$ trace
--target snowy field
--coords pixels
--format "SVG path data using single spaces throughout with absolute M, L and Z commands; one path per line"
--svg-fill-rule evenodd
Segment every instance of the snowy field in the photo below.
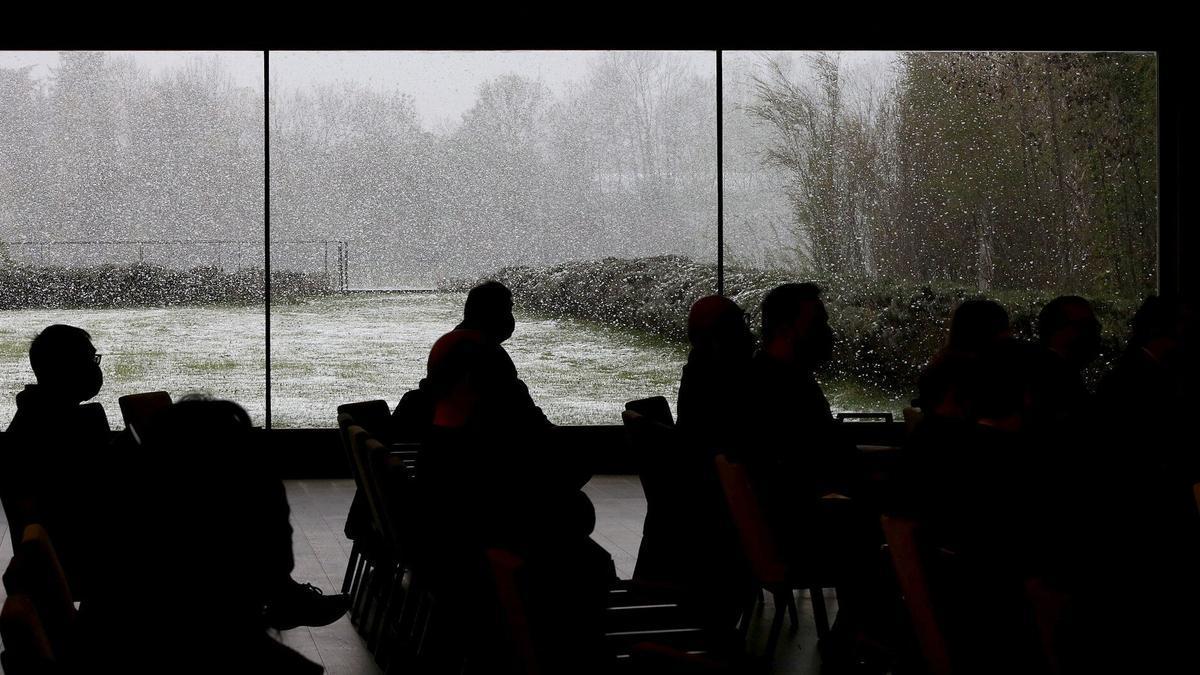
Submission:
M 99 398 L 115 428 L 121 425 L 117 398 L 123 394 L 163 389 L 175 396 L 195 390 L 236 400 L 248 409 L 257 424 L 264 424 L 264 317 L 261 307 L 186 307 L 164 309 L 62 310 L 0 311 L 0 423 L 6 426 L 15 409 L 13 397 L 33 377 L 27 359 L 28 342 L 43 326 L 65 322 L 88 329 L 102 355 L 105 386 Z M 337 404 L 381 397 L 393 404 L 423 376 L 428 349 L 436 339 L 459 322 L 464 295 L 396 293 L 328 298 L 273 308 L 272 423 L 274 427 L 329 427 L 335 425 Z M 518 312 L 518 329 L 506 345 L 533 395 L 553 421 L 563 424 L 619 424 L 624 400 L 660 394 L 674 402 L 685 350 L 662 341 L 574 321 L 528 317 Z
M 105 385 L 99 397 L 115 429 L 122 426 L 116 398 L 125 394 L 163 389 L 175 396 L 197 391 L 235 400 L 247 408 L 257 424 L 265 424 L 264 315 L 261 307 L 207 307 L 95 310 L 25 310 L 0 312 L 0 425 L 6 426 L 15 409 L 13 396 L 33 378 L 27 359 L 28 342 L 42 328 L 53 323 L 67 323 L 88 329 L 103 359 Z M 272 426 L 286 428 L 335 426 L 337 404 L 380 397 L 393 404 L 424 375 L 427 354 L 432 342 L 459 322 L 464 294 L 385 293 L 332 297 L 272 308 Z M 560 424 L 619 424 L 624 401 L 656 395 L 666 395 L 674 409 L 680 372 L 687 355 L 684 347 L 653 337 L 571 319 L 551 319 L 517 312 L 518 330 L 505 345 L 534 396 L 551 420 Z M 875 399 L 848 385 L 825 386 L 834 410 L 898 409 L 898 403 Z

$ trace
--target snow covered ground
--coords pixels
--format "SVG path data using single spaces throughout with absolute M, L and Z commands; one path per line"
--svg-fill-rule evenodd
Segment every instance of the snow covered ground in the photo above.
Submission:
M 105 385 L 98 400 L 104 405 L 115 428 L 121 426 L 117 398 L 123 394 L 164 389 L 177 396 L 195 390 L 241 402 L 259 425 L 264 423 L 265 403 L 264 313 L 260 307 L 179 307 L 158 309 L 0 311 L 0 424 L 6 425 L 15 409 L 13 395 L 34 378 L 27 359 L 28 342 L 45 325 L 65 322 L 88 329 L 103 358 Z M 276 427 L 333 427 L 338 403 L 377 398 L 394 403 L 423 376 L 429 346 L 460 319 L 463 295 L 394 293 L 334 297 L 272 308 L 272 424 Z M 577 321 L 529 317 L 518 312 L 518 330 L 506 344 L 524 380 L 551 420 L 561 424 L 619 424 L 624 401 L 659 394 L 675 401 L 680 370 L 687 354 L 682 347 L 655 339 Z
M 14 395 L 34 378 L 26 357 L 30 339 L 51 323 L 67 323 L 88 329 L 103 359 L 105 385 L 99 398 L 115 428 L 122 427 L 117 398 L 124 394 L 164 389 L 174 396 L 201 391 L 240 402 L 260 426 L 265 423 L 264 313 L 261 307 L 189 307 L 92 310 L 21 310 L 0 312 L 0 426 L 5 426 L 15 410 Z M 272 308 L 272 426 L 281 428 L 333 427 L 338 403 L 381 398 L 393 404 L 424 375 L 427 353 L 433 342 L 460 320 L 464 293 L 381 293 L 330 297 Z M 651 336 L 573 319 L 550 319 L 517 311 L 517 331 L 505 345 L 536 400 L 552 421 L 561 424 L 618 424 L 625 400 L 664 394 L 674 407 L 681 368 L 686 358 L 686 347 Z M 904 404 L 868 394 L 851 383 L 826 383 L 825 390 L 835 410 L 898 410 Z

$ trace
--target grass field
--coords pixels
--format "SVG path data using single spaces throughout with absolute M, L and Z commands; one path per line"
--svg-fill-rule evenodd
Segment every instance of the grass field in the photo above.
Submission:
M 259 425 L 265 423 L 265 382 L 264 315 L 261 307 L 208 306 L 97 310 L 21 310 L 0 312 L 0 424 L 6 425 L 15 409 L 13 396 L 33 378 L 27 359 L 28 342 L 41 328 L 53 323 L 68 323 L 88 329 L 104 359 L 105 387 L 97 399 L 105 406 L 114 427 L 121 426 L 116 398 L 127 393 L 164 389 L 176 396 L 191 392 L 205 392 L 241 402 Z M 460 320 L 463 294 L 388 293 L 330 297 L 272 308 L 272 425 L 276 427 L 333 427 L 338 403 L 382 397 L 393 404 L 423 376 L 430 345 Z M 618 424 L 625 400 L 664 394 L 674 404 L 687 348 L 652 336 L 571 319 L 556 319 L 519 313 L 516 334 L 505 344 L 533 396 L 553 422 L 564 424 Z M 854 384 L 826 383 L 826 391 L 835 410 L 898 410 L 900 403 Z

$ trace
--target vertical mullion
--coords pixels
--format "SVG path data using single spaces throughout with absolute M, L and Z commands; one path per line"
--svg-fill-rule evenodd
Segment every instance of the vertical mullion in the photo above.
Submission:
M 724 224 L 723 201 L 723 87 L 722 50 L 717 49 L 716 54 L 716 80 L 717 164 L 717 295 L 724 295 Z
M 270 145 L 269 132 L 270 127 L 269 104 L 269 50 L 264 50 L 264 188 L 264 297 L 265 319 L 265 418 L 264 425 L 267 430 L 271 429 L 272 408 L 271 403 L 271 257 L 270 234 L 270 168 L 269 149 Z

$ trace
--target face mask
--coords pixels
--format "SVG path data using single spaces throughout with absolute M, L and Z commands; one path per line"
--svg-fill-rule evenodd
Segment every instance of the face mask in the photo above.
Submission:
M 103 374 L 98 364 L 93 364 L 92 367 L 83 372 L 78 382 L 79 389 L 77 393 L 81 401 L 86 401 L 96 396 L 100 391 L 103 385 Z

